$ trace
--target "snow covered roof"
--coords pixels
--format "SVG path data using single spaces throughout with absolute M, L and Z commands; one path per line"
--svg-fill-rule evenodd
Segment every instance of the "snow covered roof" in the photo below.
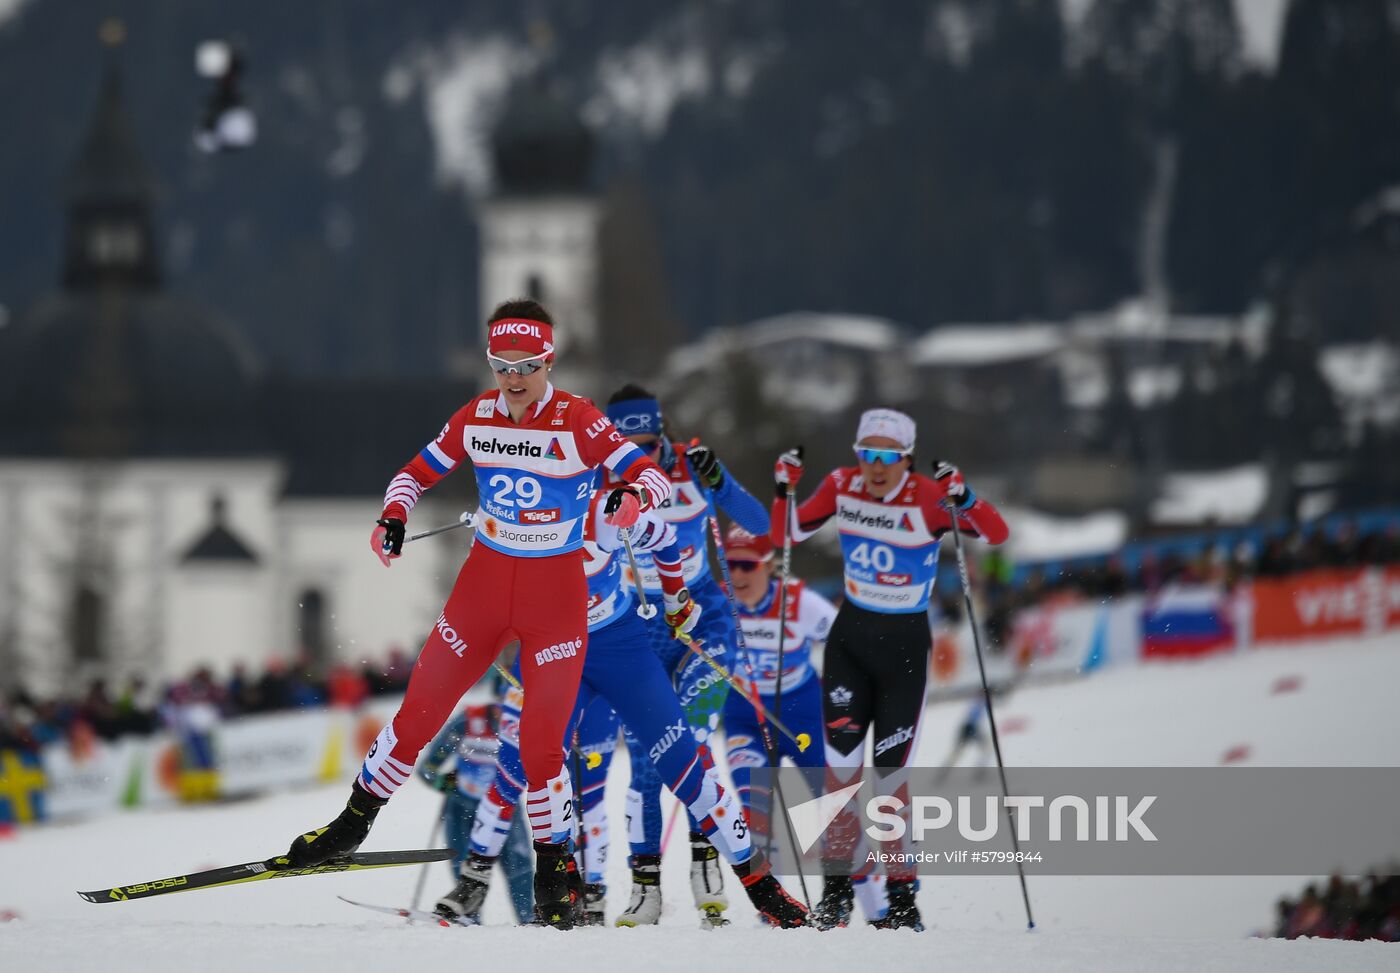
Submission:
M 1130 301 L 1103 313 L 1081 315 L 1064 322 L 984 323 L 962 323 L 940 326 L 924 335 L 917 343 L 912 357 L 917 365 L 940 367 L 971 367 L 1034 359 L 1111 342 L 1153 342 L 1224 345 L 1240 336 L 1248 346 L 1259 347 L 1262 335 L 1257 334 L 1260 322 L 1247 318 L 1200 316 L 1164 316 L 1154 312 L 1141 301 Z
M 1395 347 L 1379 340 L 1367 343 L 1332 345 L 1321 350 L 1319 362 L 1320 370 L 1339 397 L 1346 400 L 1354 399 L 1369 400 L 1377 398 L 1384 392 L 1394 388 L 1395 375 L 1400 374 L 1400 354 Z
M 903 333 L 900 327 L 886 319 L 861 315 L 799 311 L 778 315 L 747 324 L 738 329 L 743 336 L 743 344 L 751 348 L 797 340 L 812 340 L 867 351 L 892 350 Z
M 1354 224 L 1358 227 L 1363 227 L 1386 216 L 1400 214 L 1400 184 L 1394 184 L 1380 190 L 1355 209 L 1353 217 Z
M 1002 510 L 1011 531 L 1008 547 L 1016 560 L 1022 562 L 1056 560 L 1105 554 L 1118 550 L 1128 541 L 1129 523 L 1126 513 L 1111 510 L 1095 512 L 1081 517 L 1056 517 L 1031 508 L 1007 507 Z
M 782 314 L 735 327 L 714 329 L 698 340 L 675 350 L 670 356 L 669 365 L 673 373 L 684 373 L 705 369 L 718 363 L 727 353 L 754 351 L 774 346 L 790 347 L 799 342 L 813 342 L 859 352 L 880 352 L 894 350 L 906 334 L 901 327 L 886 319 L 860 315 L 800 311 Z
M 1321 350 L 1318 363 L 1320 371 L 1332 389 L 1349 425 L 1354 427 L 1367 420 L 1386 427 L 1400 421 L 1400 348 L 1383 340 L 1362 343 L 1334 345 Z
M 918 341 L 913 352 L 915 364 L 939 366 L 977 366 L 1040 357 L 1060 350 L 1066 344 L 1066 330 L 1063 325 L 1046 323 L 1022 324 L 952 325 L 937 328 Z
M 1161 496 L 1152 504 L 1151 519 L 1156 523 L 1166 525 L 1182 524 L 1196 525 L 1213 521 L 1220 524 L 1244 524 L 1255 520 L 1261 511 L 1268 495 L 1268 473 L 1261 464 L 1249 464 L 1222 470 L 1175 473 L 1166 475 Z

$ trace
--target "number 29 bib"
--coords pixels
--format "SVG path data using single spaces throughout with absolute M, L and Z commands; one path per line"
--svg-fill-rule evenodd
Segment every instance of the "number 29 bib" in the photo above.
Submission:
M 578 550 L 583 544 L 584 523 L 596 472 L 582 458 L 573 434 L 567 427 L 547 430 L 506 428 L 500 425 L 468 424 L 463 429 L 464 446 L 475 471 L 480 500 L 476 541 L 507 554 L 530 557 L 550 556 Z

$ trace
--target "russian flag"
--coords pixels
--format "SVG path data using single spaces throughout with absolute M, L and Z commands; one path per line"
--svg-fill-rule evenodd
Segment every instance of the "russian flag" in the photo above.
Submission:
M 431 442 L 420 453 L 421 457 L 434 472 L 445 476 L 455 467 L 456 462 L 438 446 L 436 442 Z
M 1225 595 L 1215 588 L 1206 586 L 1173 586 L 1164 589 L 1146 604 L 1143 619 L 1143 654 L 1144 658 L 1186 657 L 1199 656 L 1231 647 L 1236 640 Z

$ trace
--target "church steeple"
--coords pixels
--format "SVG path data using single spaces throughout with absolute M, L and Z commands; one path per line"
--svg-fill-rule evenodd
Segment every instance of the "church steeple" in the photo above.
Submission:
M 148 168 L 131 129 L 123 101 L 120 71 L 113 52 L 109 60 L 94 116 L 67 185 L 67 229 L 62 283 L 67 290 L 90 290 L 106 283 L 138 289 L 155 289 L 161 281 L 152 214 L 154 189 Z M 104 26 L 103 39 L 113 49 L 121 43 L 121 30 L 110 23 Z

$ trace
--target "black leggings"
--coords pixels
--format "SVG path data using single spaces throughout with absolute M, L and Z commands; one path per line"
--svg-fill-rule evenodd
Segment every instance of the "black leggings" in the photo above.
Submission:
M 931 636 L 928 618 L 924 612 L 897 614 L 873 612 L 846 601 L 839 610 L 826 643 L 822 684 L 827 764 L 832 767 L 857 767 L 862 761 L 867 730 L 874 728 L 874 767 L 906 767 L 914 754 L 925 697 Z

